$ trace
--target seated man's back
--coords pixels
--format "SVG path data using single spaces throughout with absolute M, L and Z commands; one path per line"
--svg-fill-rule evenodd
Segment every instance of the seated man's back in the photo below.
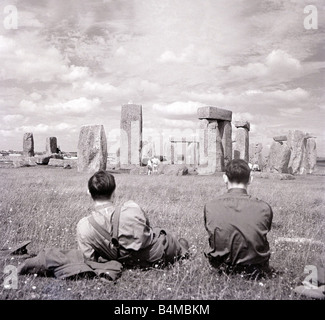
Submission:
M 206 227 L 209 234 L 209 242 L 212 249 L 208 254 L 214 261 L 222 263 L 224 262 L 230 265 L 235 265 L 239 264 L 243 265 L 262 264 L 266 263 L 270 257 L 269 245 L 266 236 L 271 227 L 272 219 L 272 210 L 268 204 L 257 199 L 253 199 L 244 189 L 230 189 L 227 193 L 210 202 L 206 205 L 204 214 Z
M 150 266 L 157 263 L 163 265 L 174 262 L 188 254 L 188 244 L 186 240 L 182 239 L 176 240 L 173 235 L 160 228 L 152 228 L 145 213 L 135 202 L 130 200 L 119 206 L 114 205 L 115 191 L 116 186 L 114 176 L 105 171 L 100 170 L 91 177 L 88 182 L 88 189 L 94 201 L 94 210 L 90 216 L 82 218 L 77 225 L 77 238 L 79 249 L 83 252 L 85 259 L 97 261 L 101 258 L 105 260 L 117 260 L 128 266 Z
M 273 213 L 270 205 L 263 201 L 252 197 L 247 192 L 248 184 L 252 181 L 251 170 L 246 162 L 241 159 L 236 159 L 231 161 L 227 164 L 226 171 L 223 178 L 227 186 L 227 192 L 206 204 L 204 208 L 204 222 L 209 238 L 210 251 L 206 254 L 212 266 L 217 267 L 223 265 L 231 270 L 235 267 L 239 270 L 253 270 L 257 269 L 268 272 L 269 260 L 271 256 L 267 235 L 271 228 Z

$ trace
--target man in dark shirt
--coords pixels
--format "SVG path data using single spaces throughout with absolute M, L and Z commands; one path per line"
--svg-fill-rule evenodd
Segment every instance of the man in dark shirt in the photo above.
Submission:
M 206 255 L 211 265 L 227 273 L 234 272 L 243 272 L 251 276 L 257 277 L 272 273 L 269 266 L 270 250 L 267 235 L 271 228 L 273 213 L 270 205 L 247 194 L 247 187 L 251 180 L 250 169 L 247 163 L 241 159 L 236 159 L 229 162 L 223 177 L 228 189 L 227 193 L 220 196 L 205 205 L 204 210 L 204 223 L 209 236 L 209 244 L 211 249 Z

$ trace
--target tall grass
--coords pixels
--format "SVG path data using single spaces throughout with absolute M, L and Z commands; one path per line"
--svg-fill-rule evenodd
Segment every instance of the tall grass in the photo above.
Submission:
M 278 276 L 270 280 L 250 281 L 238 275 L 230 276 L 220 275 L 210 267 L 204 255 L 209 246 L 203 222 L 203 207 L 206 202 L 226 191 L 221 176 L 141 176 L 122 174 L 116 174 L 117 190 L 117 203 L 131 199 L 137 202 L 148 214 L 151 225 L 163 227 L 177 237 L 185 237 L 191 245 L 191 259 L 176 263 L 172 268 L 143 270 L 125 270 L 116 283 L 104 283 L 97 279 L 83 279 L 76 281 L 64 281 L 51 278 L 43 278 L 31 276 L 19 276 L 18 289 L 4 289 L 0 282 L 0 299 L 111 299 L 116 300 L 133 299 L 137 300 L 150 299 L 160 300 L 175 299 L 281 299 L 302 299 L 291 292 L 303 273 L 304 266 L 324 256 L 324 247 L 318 243 L 291 243 L 276 241 L 281 237 L 300 237 L 317 240 L 325 244 L 324 184 L 325 177 L 321 176 L 298 177 L 294 180 L 285 181 L 256 178 L 249 188 L 249 193 L 268 202 L 272 206 L 274 213 L 273 227 L 268 237 L 272 252 L 270 264 L 281 272 Z M 74 169 L 70 170 L 48 167 L 37 167 L 33 168 L 0 168 L 0 248 L 4 248 L 27 239 L 33 240 L 28 247 L 30 253 L 38 253 L 43 247 L 77 248 L 75 234 L 77 221 L 91 212 L 93 204 L 87 192 L 87 182 L 90 175 L 86 173 L 79 173 Z M 1 272 L 6 264 L 17 265 L 24 260 L 15 255 L 1 260 L 0 265 L 1 282 L 5 275 Z

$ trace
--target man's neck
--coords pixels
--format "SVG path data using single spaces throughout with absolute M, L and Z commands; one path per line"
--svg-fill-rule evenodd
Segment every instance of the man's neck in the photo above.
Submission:
M 108 200 L 96 200 L 94 201 L 95 205 L 95 206 L 99 206 L 104 205 L 113 204 L 113 201 L 110 199 L 106 199 Z
M 227 187 L 228 191 L 230 189 L 236 188 L 243 189 L 247 190 L 248 185 L 243 183 L 229 182 L 228 180 Z

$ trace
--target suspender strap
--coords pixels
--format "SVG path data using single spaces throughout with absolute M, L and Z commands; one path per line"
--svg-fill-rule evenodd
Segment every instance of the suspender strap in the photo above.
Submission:
M 119 225 L 120 214 L 121 210 L 121 206 L 117 206 L 114 213 L 113 214 L 113 219 L 112 224 L 113 222 L 113 237 L 111 241 L 116 246 L 114 247 L 119 247 L 118 237 Z
M 119 245 L 118 240 L 118 236 L 119 220 L 121 208 L 119 205 L 115 210 L 113 214 L 113 238 L 107 230 L 97 223 L 93 216 L 90 216 L 88 219 L 89 223 L 93 226 L 96 231 L 109 241 L 113 241 L 112 242 L 117 248 Z
M 110 241 L 111 241 L 111 236 L 109 232 L 97 223 L 93 216 L 90 216 L 88 219 L 89 223 L 93 226 L 94 229 L 106 239 Z

